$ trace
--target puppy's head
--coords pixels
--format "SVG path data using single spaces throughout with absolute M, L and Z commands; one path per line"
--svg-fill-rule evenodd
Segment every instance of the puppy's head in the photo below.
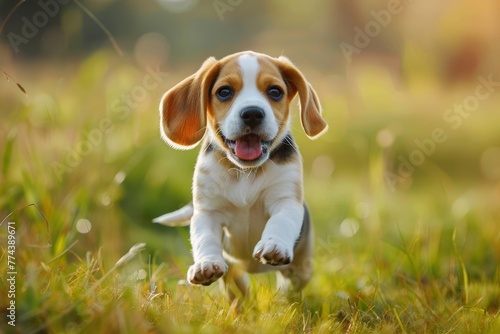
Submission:
M 163 139 L 175 148 L 190 149 L 197 145 L 207 132 L 211 143 L 224 152 L 231 162 L 241 168 L 258 167 L 266 161 L 274 148 L 278 146 L 288 133 L 290 120 L 289 109 L 291 100 L 298 94 L 300 101 L 301 124 L 305 132 L 310 138 L 314 139 L 326 131 L 327 125 L 321 115 L 321 107 L 315 92 L 297 68 L 285 57 L 274 58 L 253 52 L 243 52 L 226 57 L 218 61 L 214 58 L 208 58 L 197 72 L 184 80 L 165 93 L 160 104 L 160 126 Z

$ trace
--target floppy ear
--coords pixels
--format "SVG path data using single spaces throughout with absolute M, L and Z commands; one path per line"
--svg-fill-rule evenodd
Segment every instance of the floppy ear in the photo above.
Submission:
M 193 148 L 201 141 L 204 136 L 206 128 L 206 112 L 209 95 L 209 90 L 218 73 L 218 63 L 215 58 L 211 57 L 205 61 L 197 72 L 185 79 L 169 90 L 163 96 L 159 106 L 160 116 L 160 126 L 162 138 L 170 145 L 178 149 L 189 149 Z
M 322 111 L 322 108 L 317 95 L 315 91 L 302 74 L 292 63 L 289 59 L 283 56 L 278 57 L 278 62 L 283 77 L 290 89 L 289 95 L 292 99 L 297 92 L 300 100 L 300 116 L 303 129 L 310 139 L 315 139 L 327 131 L 328 125 L 321 115 Z

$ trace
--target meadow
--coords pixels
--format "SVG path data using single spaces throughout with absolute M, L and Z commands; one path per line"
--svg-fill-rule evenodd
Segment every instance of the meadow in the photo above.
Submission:
M 323 71 L 298 53 L 298 65 L 318 92 L 330 129 L 323 137 L 310 142 L 294 115 L 293 132 L 303 156 L 305 194 L 315 227 L 314 277 L 301 295 L 288 299 L 276 292 L 273 274 L 253 275 L 251 296 L 239 310 L 229 303 L 216 284 L 209 287 L 194 287 L 184 281 L 191 260 L 188 227 L 172 228 L 152 224 L 150 219 L 181 207 L 191 199 L 191 181 L 197 150 L 176 152 L 160 139 L 157 106 L 162 93 L 191 73 L 211 54 L 200 53 L 188 61 L 177 60 L 178 66 L 160 67 L 153 58 L 140 65 L 129 55 L 121 56 L 108 44 L 74 59 L 27 59 L 11 56 L 7 44 L 0 47 L 2 59 L 0 147 L 0 333 L 496 333 L 500 331 L 500 117 L 500 73 L 482 70 L 457 84 L 446 85 L 423 49 L 413 45 L 403 54 L 404 83 L 398 82 L 387 68 L 365 60 L 347 77 Z M 259 51 L 267 52 L 265 39 L 260 43 L 254 42 Z
M 417 148 L 413 138 L 425 139 L 433 129 L 446 125 L 442 119 L 428 115 L 401 114 L 398 106 L 387 105 L 349 118 L 342 96 L 322 96 L 331 135 L 312 143 L 295 127 L 296 136 L 304 156 L 306 197 L 313 216 L 316 230 L 315 276 L 300 300 L 290 302 L 273 291 L 273 276 L 254 277 L 252 297 L 243 313 L 236 312 L 215 287 L 205 288 L 188 286 L 183 280 L 190 260 L 188 228 L 168 228 L 151 224 L 150 219 L 164 212 L 175 209 L 190 200 L 190 181 L 196 152 L 177 152 L 165 145 L 159 137 L 155 101 L 137 101 L 148 107 L 136 109 L 121 121 L 111 113 L 88 113 L 93 109 L 103 109 L 108 87 L 134 87 L 144 74 L 113 61 L 104 51 L 92 56 L 61 84 L 56 98 L 46 95 L 32 97 L 44 102 L 23 104 L 23 93 L 17 92 L 6 115 L 10 128 L 3 139 L 2 170 L 2 244 L 1 273 L 7 273 L 7 221 L 15 222 L 16 310 L 16 328 L 23 332 L 118 332 L 163 331 L 190 332 L 346 332 L 426 333 L 441 332 L 494 332 L 499 329 L 500 294 L 498 257 L 500 253 L 498 228 L 500 188 L 498 183 L 481 180 L 480 156 L 470 141 L 480 141 L 482 146 L 492 145 L 498 137 L 494 124 L 498 124 L 498 114 L 488 112 L 498 101 L 485 101 L 486 106 L 457 132 L 448 131 L 449 140 L 436 146 L 435 153 L 407 177 L 398 174 L 398 159 L 390 166 L 391 157 L 407 156 Z M 98 135 L 78 160 L 79 145 L 92 142 L 88 134 L 102 133 L 101 143 Z M 433 99 L 437 110 L 445 110 L 451 100 Z M 403 92 L 397 99 L 402 102 L 413 98 L 416 104 L 419 98 Z M 143 251 L 127 252 L 136 243 L 145 243 Z M 9 285 L 3 280 L 1 296 L 7 296 Z M 102 121 L 109 118 L 113 127 L 101 129 Z M 425 120 L 427 124 L 418 129 L 411 125 Z M 54 85 L 41 77 L 39 85 Z M 162 95 L 159 87 L 150 97 Z M 8 299 L 2 297 L 4 311 Z

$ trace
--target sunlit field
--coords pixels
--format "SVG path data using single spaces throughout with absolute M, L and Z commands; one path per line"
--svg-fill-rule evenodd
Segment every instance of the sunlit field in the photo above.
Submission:
M 135 10 L 143 18 L 121 35 L 109 35 L 96 24 L 97 20 L 114 34 L 110 11 L 118 5 L 88 1 L 83 8 L 75 2 L 60 8 L 56 21 L 15 52 L 7 35 L 23 25 L 5 24 L 0 45 L 0 114 L 0 332 L 10 333 L 496 333 L 500 332 L 500 79 L 498 21 L 488 13 L 500 8 L 483 0 L 474 5 L 464 1 L 444 9 L 428 1 L 410 6 L 364 48 L 355 45 L 355 25 L 370 21 L 370 11 L 387 9 L 386 1 L 353 5 L 365 21 L 350 20 L 352 13 L 342 1 L 319 1 L 318 7 L 303 4 L 278 1 L 255 3 L 244 1 L 225 12 L 211 3 L 196 2 L 184 12 L 174 13 L 152 1 L 126 5 L 118 17 L 131 18 Z M 184 279 L 191 263 L 189 227 L 171 228 L 150 223 L 155 216 L 177 209 L 191 200 L 191 179 L 198 149 L 177 152 L 163 142 L 159 133 L 158 104 L 163 93 L 191 73 L 209 56 L 221 57 L 246 48 L 276 56 L 285 54 L 299 67 L 319 94 L 330 131 L 315 141 L 309 140 L 300 127 L 296 102 L 294 106 L 293 133 L 303 156 L 305 194 L 315 227 L 314 277 L 301 295 L 288 298 L 276 292 L 273 273 L 251 276 L 252 294 L 239 308 L 230 304 L 216 283 L 209 287 L 190 286 Z M 31 17 L 38 9 L 25 3 L 10 20 Z M 266 11 L 258 30 L 244 31 L 255 25 L 251 16 Z M 89 42 L 85 30 L 94 25 L 98 42 Z M 436 25 L 416 30 L 420 17 Z M 462 23 L 461 16 L 482 24 L 473 27 Z M 356 48 L 348 58 L 342 41 Z M 2 6 L 2 21 L 15 3 Z M 297 22 L 290 32 L 281 26 Z M 439 18 L 424 13 L 441 10 Z M 280 12 L 280 22 L 271 19 Z M 228 38 L 223 45 L 220 33 Z M 173 31 L 185 33 L 181 39 Z

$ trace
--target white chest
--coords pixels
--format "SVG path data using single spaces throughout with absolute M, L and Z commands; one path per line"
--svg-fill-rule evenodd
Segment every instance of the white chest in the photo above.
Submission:
M 255 170 L 249 171 L 226 170 L 221 165 L 216 163 L 212 157 L 208 157 L 198 162 L 195 173 L 193 188 L 194 197 L 198 200 L 198 204 L 204 206 L 208 206 L 214 209 L 217 207 L 229 209 L 230 206 L 243 209 L 244 208 L 248 209 L 258 202 L 260 197 L 264 194 L 265 190 L 271 186 L 276 178 L 273 172 L 267 168 L 261 168 L 257 173 Z

